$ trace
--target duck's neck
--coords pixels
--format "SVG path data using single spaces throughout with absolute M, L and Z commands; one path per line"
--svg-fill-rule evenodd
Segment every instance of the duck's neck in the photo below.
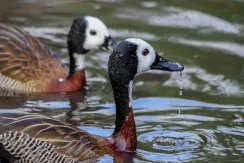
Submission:
M 134 152 L 135 151 L 137 146 L 137 142 L 136 129 L 134 119 L 132 108 L 132 90 L 133 80 L 128 83 L 114 82 L 116 81 L 111 80 L 112 88 L 113 88 L 114 96 L 116 107 L 116 114 L 115 129 L 113 134 L 112 135 L 113 140 L 114 138 L 114 142 L 116 150 L 122 150 Z
M 77 71 L 84 71 L 85 67 L 85 55 L 83 54 L 74 53 L 70 54 L 70 65 L 69 74 L 67 78 L 68 79 L 72 78 L 72 77 L 75 73 Z
M 70 63 L 69 70 L 69 74 L 67 78 L 67 79 L 72 78 L 72 77 L 75 73 L 77 71 L 84 71 L 85 67 L 85 54 L 89 51 L 85 49 L 81 46 L 77 46 L 79 47 L 74 46 L 72 42 L 71 42 L 69 37 L 68 36 L 68 40 L 67 44 L 69 53 Z
M 72 53 L 72 50 L 69 49 L 70 62 L 70 66 L 69 73 L 65 81 L 59 81 L 59 83 L 57 85 L 55 84 L 52 91 L 56 92 L 57 91 L 64 91 L 62 92 L 74 91 L 78 90 L 84 87 L 86 83 L 85 74 L 85 70 L 84 72 L 85 66 L 85 56 L 84 54 Z

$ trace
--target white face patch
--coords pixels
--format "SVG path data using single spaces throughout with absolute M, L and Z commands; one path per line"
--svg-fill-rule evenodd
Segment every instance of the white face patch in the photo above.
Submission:
M 128 38 L 130 39 L 126 39 L 126 41 L 136 44 L 138 47 L 136 53 L 137 51 L 138 64 L 137 71 L 137 75 L 138 75 L 144 72 L 149 70 L 151 65 L 152 65 L 155 60 L 156 56 L 155 50 L 154 50 L 152 46 L 143 40 L 135 38 Z M 142 52 L 146 49 L 150 52 L 146 55 L 143 55 Z
M 85 67 L 85 55 L 81 54 L 74 53 L 75 62 L 76 66 L 76 70 L 83 70 Z
M 105 37 L 109 37 L 110 35 L 106 26 L 102 21 L 95 17 L 90 16 L 86 16 L 85 18 L 87 21 L 87 27 L 85 32 L 86 36 L 84 41 L 83 48 L 89 50 L 96 49 L 100 48 L 98 47 L 103 44 L 105 40 Z M 93 31 L 97 34 L 92 35 L 91 32 L 92 31 Z

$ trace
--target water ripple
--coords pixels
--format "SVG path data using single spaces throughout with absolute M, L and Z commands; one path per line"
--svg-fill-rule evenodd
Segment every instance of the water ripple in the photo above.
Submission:
M 141 20 L 145 21 L 146 20 L 149 24 L 153 26 L 157 26 L 174 27 L 181 28 L 200 29 L 200 33 L 203 29 L 208 29 L 208 31 L 218 31 L 222 32 L 235 34 L 239 34 L 242 26 L 238 24 L 234 25 L 227 21 L 212 15 L 198 11 L 194 10 L 188 10 L 180 8 L 169 6 L 167 7 L 162 7 L 162 12 L 158 13 L 154 11 L 144 11 L 130 8 L 117 10 L 117 16 L 120 18 L 136 20 Z
M 244 46 L 243 44 L 239 44 L 232 42 L 225 42 L 211 41 L 207 41 L 193 40 L 181 38 L 171 37 L 170 36 L 169 41 L 174 42 L 180 43 L 186 45 L 194 46 L 202 48 L 202 47 L 213 48 L 211 49 L 216 49 L 224 51 L 227 51 L 238 56 L 243 57 L 244 57 Z

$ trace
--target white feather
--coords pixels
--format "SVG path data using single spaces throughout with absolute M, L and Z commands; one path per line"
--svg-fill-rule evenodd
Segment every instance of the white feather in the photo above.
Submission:
M 74 57 L 76 62 L 75 61 L 76 66 L 76 70 L 83 70 L 85 67 L 85 55 L 81 54 L 74 53 Z
M 146 71 L 150 70 L 150 67 L 153 63 L 155 61 L 156 55 L 155 51 L 152 46 L 143 40 L 136 38 L 128 38 L 130 39 L 126 39 L 126 41 L 136 44 L 138 47 L 136 52 L 137 52 L 138 63 L 137 70 L 137 75 L 138 75 Z M 142 52 L 144 49 L 148 49 L 149 51 L 149 55 L 148 53 L 145 57 L 142 53 Z
M 105 37 L 109 37 L 110 35 L 106 26 L 101 20 L 95 17 L 90 16 L 86 16 L 87 24 L 86 31 L 86 35 L 83 46 L 85 50 L 86 49 L 90 49 L 90 50 L 94 49 L 98 49 L 100 45 L 102 45 L 104 43 L 105 39 Z M 93 30 L 96 32 L 96 35 L 92 35 L 91 36 L 90 31 Z

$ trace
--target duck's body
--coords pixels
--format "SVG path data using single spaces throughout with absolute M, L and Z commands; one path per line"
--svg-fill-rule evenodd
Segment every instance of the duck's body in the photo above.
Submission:
M 103 148 L 111 145 L 110 141 L 107 138 L 91 134 L 67 124 L 57 120 L 42 115 L 32 114 L 24 115 L 17 117 L 0 116 L 1 121 L 0 124 L 2 127 L 4 124 L 4 128 L 11 129 L 11 132 L 6 132 L 6 136 L 2 135 L 2 139 L 0 136 L 0 142 L 3 141 L 10 144 L 15 143 L 16 144 L 15 149 L 21 148 L 19 149 L 27 148 L 21 152 L 13 151 L 12 155 L 18 157 L 26 153 L 30 153 L 39 146 L 38 145 L 39 141 L 41 141 L 51 145 L 53 149 L 53 152 L 64 157 L 68 157 L 67 156 L 73 160 L 80 160 L 95 159 L 105 154 L 113 154 L 112 146 L 109 148 Z M 28 158 L 36 162 L 40 162 L 42 158 L 38 156 L 41 150 L 42 149 L 38 150 Z M 24 141 L 28 136 L 34 138 L 38 141 L 34 141 L 28 145 Z M 50 159 L 52 160 L 54 156 L 49 155 L 49 158 L 46 157 L 46 159 Z M 16 137 L 13 135 L 19 135 L 14 139 L 7 139 L 7 137 L 11 138 Z
M 83 87 L 85 83 L 84 70 L 77 71 L 72 80 L 72 78 L 64 82 L 60 82 L 60 78 L 61 79 L 65 80 L 69 74 L 69 70 L 66 66 L 62 64 L 61 60 L 54 54 L 51 51 L 44 43 L 37 38 L 30 35 L 26 32 L 18 28 L 12 27 L 7 26 L 2 24 L 0 27 L 0 88 L 5 89 L 10 89 L 14 91 L 29 92 L 60 92 L 73 91 Z
M 75 19 L 71 27 L 68 37 L 68 48 L 70 59 L 70 69 L 62 64 L 61 60 L 39 39 L 30 35 L 30 34 L 16 27 L 11 27 L 1 24 L 0 27 L 0 89 L 3 89 L 11 91 L 32 93 L 35 92 L 69 92 L 78 90 L 83 88 L 85 84 L 84 61 L 84 54 L 93 49 L 97 49 L 105 43 L 107 47 L 110 36 L 105 25 L 97 18 L 86 16 L 88 17 L 80 17 Z M 89 35 L 88 31 L 92 30 L 92 32 L 96 31 L 100 31 L 100 36 L 96 35 Z
M 25 156 L 29 156 L 28 159 L 37 162 L 44 162 L 48 160 L 55 160 L 55 156 L 60 156 L 60 159 L 72 161 L 82 161 L 87 160 L 94 162 L 98 158 L 106 154 L 116 157 L 116 152 L 125 151 L 132 152 L 136 151 L 137 143 L 135 123 L 132 108 L 130 112 L 127 116 L 126 120 L 123 124 L 120 131 L 114 133 L 109 137 L 104 137 L 92 134 L 55 119 L 42 115 L 37 114 L 17 115 L 0 115 L 0 131 L 4 131 L 4 135 L 0 133 L 0 157 L 6 158 L 6 156 L 1 154 L 5 150 L 10 152 L 12 159 L 18 160 L 21 159 L 26 160 Z M 43 151 L 48 151 L 52 148 L 52 152 L 48 154 L 44 158 L 39 155 Z M 41 148 L 33 152 L 36 149 L 40 146 L 40 143 L 46 144 L 46 147 Z M 8 144 L 14 144 L 14 151 L 12 145 L 7 148 Z M 25 142 L 28 138 L 32 143 Z M 5 147 L 1 149 L 1 144 Z M 17 150 L 19 149 L 24 149 L 21 151 Z M 54 155 L 51 153 L 57 153 Z
M 92 159 L 107 154 L 114 156 L 119 152 L 135 152 L 137 147 L 137 142 L 136 129 L 131 101 L 132 103 L 132 88 L 133 80 L 136 75 L 151 69 L 174 71 L 181 71 L 185 68 L 180 64 L 168 61 L 159 56 L 149 44 L 142 40 L 138 39 L 129 39 L 119 44 L 114 50 L 109 59 L 108 68 L 109 72 L 109 76 L 113 90 L 116 107 L 116 115 L 115 128 L 113 134 L 109 137 L 103 137 L 91 134 L 56 120 L 40 115 L 28 115 L 16 118 L 0 117 L 0 126 L 6 129 L 1 129 L 0 131 L 7 131 L 9 132 L 0 134 L 0 157 L 7 159 L 23 160 L 32 158 L 30 159 L 38 161 L 39 156 L 30 151 L 30 152 L 20 156 L 17 151 L 11 149 L 30 147 L 31 150 L 34 146 L 39 149 L 40 141 L 50 144 L 55 149 L 50 151 L 62 156 L 62 159 L 71 159 L 74 161 L 82 161 L 88 159 Z M 24 135 L 25 140 L 31 139 L 34 143 L 23 144 L 17 142 L 22 140 L 21 138 L 17 140 L 15 135 Z M 52 160 L 51 156 L 47 155 L 47 159 Z M 29 138 L 27 134 L 31 135 Z

